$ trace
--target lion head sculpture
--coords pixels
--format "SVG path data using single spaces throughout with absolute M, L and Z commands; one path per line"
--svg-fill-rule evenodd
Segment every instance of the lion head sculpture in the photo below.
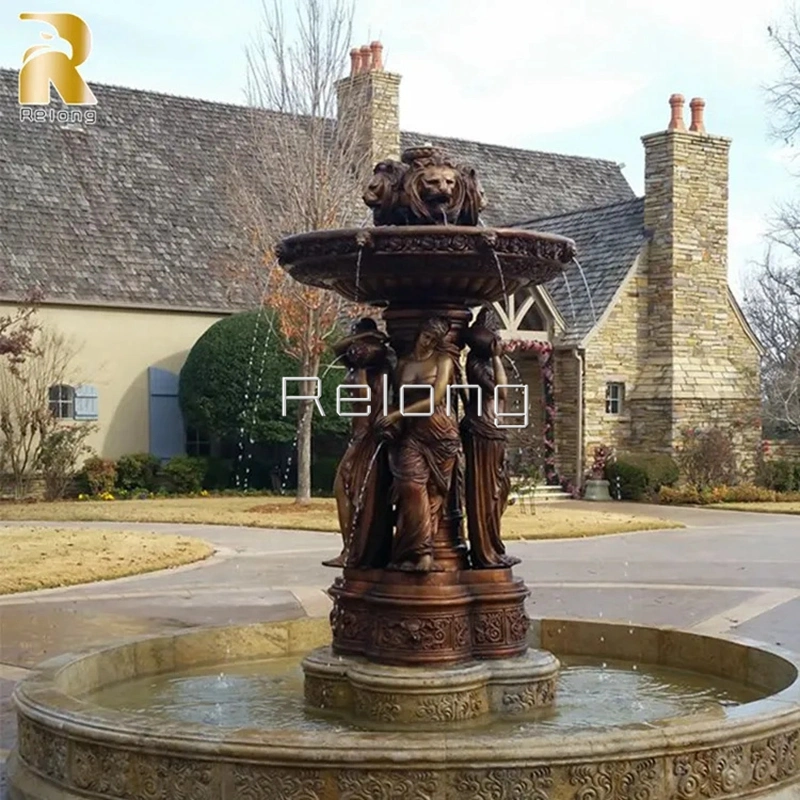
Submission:
M 390 159 L 378 163 L 374 169 L 373 175 L 363 195 L 364 202 L 373 212 L 373 221 L 375 225 L 400 225 L 405 224 L 405 203 L 402 197 L 403 178 L 408 169 L 406 164 Z
M 404 187 L 413 224 L 457 224 L 459 219 L 466 195 L 463 177 L 457 168 L 442 159 L 442 163 L 435 163 L 409 169 L 405 176 Z
M 373 220 L 376 225 L 402 225 L 439 224 L 476 226 L 479 222 L 479 214 L 486 205 L 483 191 L 474 169 L 454 162 L 433 146 L 426 145 L 405 150 L 401 162 L 386 160 L 378 164 L 363 196 L 365 204 L 373 209 Z

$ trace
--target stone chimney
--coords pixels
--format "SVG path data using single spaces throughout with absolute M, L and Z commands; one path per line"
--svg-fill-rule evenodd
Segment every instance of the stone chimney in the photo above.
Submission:
M 375 40 L 370 44 L 351 50 L 350 75 L 337 83 L 338 113 L 339 119 L 355 123 L 364 138 L 364 146 L 369 148 L 371 155 L 370 164 L 389 158 L 400 159 L 399 101 L 400 76 L 383 70 L 383 45 Z
M 646 259 L 642 315 L 643 361 L 636 387 L 638 420 L 632 419 L 634 437 L 643 445 L 665 451 L 673 450 L 683 427 L 709 423 L 712 409 L 751 392 L 743 383 L 742 359 L 752 361 L 752 345 L 746 344 L 728 288 L 728 192 L 730 139 L 706 133 L 704 116 L 705 102 L 697 97 L 690 102 L 690 122 L 687 129 L 684 117 L 685 97 L 674 93 L 669 100 L 671 113 L 666 130 L 642 137 L 645 151 L 644 225 L 650 236 Z

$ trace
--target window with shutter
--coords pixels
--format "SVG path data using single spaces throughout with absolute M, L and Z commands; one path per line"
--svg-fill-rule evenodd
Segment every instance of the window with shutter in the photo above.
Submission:
M 74 418 L 78 420 L 95 420 L 99 418 L 98 393 L 96 387 L 84 384 L 75 387 L 74 394 Z
M 58 384 L 50 387 L 48 391 L 48 396 L 49 408 L 52 415 L 58 419 L 68 419 L 73 418 L 74 412 L 74 403 L 75 393 L 73 387 L 65 384 Z

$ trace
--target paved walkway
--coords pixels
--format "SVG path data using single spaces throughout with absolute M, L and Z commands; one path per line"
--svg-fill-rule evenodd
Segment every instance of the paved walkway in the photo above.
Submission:
M 613 503 L 608 509 L 681 520 L 688 528 L 582 539 L 509 543 L 509 550 L 524 560 L 516 570 L 533 589 L 529 610 L 532 616 L 600 617 L 614 621 L 676 626 L 714 634 L 734 633 L 800 650 L 800 516 L 744 513 L 702 509 L 670 509 Z M 0 762 L 12 745 L 16 734 L 9 700 L 14 683 L 43 660 L 64 652 L 84 650 L 127 636 L 176 631 L 199 625 L 237 623 L 328 613 L 330 605 L 324 591 L 336 574 L 319 563 L 339 551 L 339 538 L 333 534 L 212 526 L 191 526 L 190 533 L 208 540 L 218 549 L 214 557 L 202 563 L 151 574 L 69 588 L 0 596 Z M 37 525 L 133 529 L 187 533 L 187 527 L 170 524 L 32 523 Z

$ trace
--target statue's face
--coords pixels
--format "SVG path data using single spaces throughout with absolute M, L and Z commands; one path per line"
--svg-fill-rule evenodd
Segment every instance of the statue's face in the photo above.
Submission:
M 418 336 L 417 343 L 421 350 L 429 350 L 434 348 L 436 343 L 436 338 L 433 333 L 432 333 L 423 329 Z
M 458 175 L 455 169 L 449 167 L 435 166 L 427 166 L 422 172 L 419 181 L 421 197 L 425 200 L 434 200 L 443 201 L 450 200 L 456 191 Z

